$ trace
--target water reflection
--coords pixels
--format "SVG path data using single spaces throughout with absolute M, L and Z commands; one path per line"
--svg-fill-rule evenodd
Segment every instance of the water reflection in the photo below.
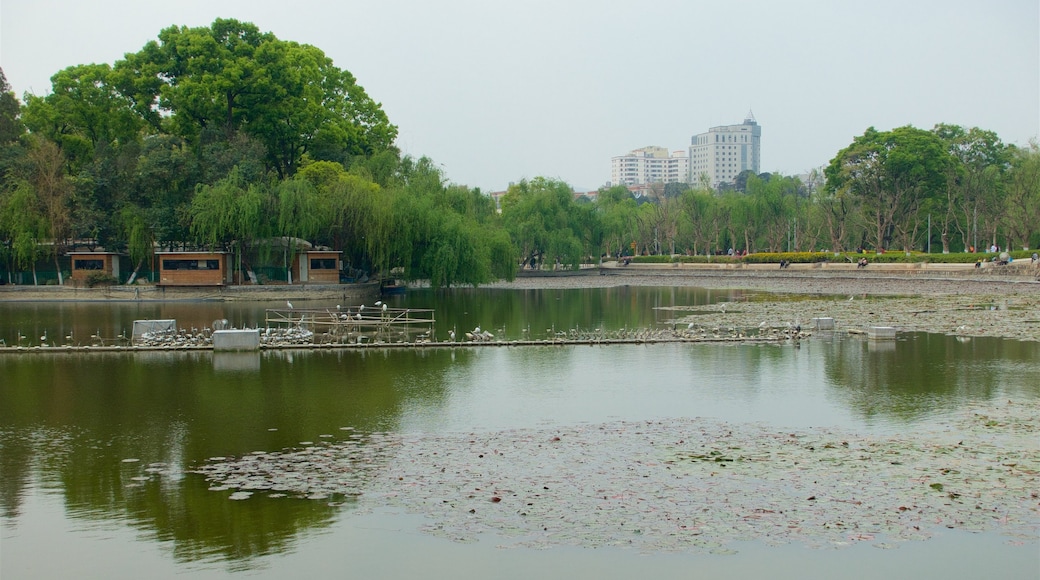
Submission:
M 168 547 L 180 561 L 223 560 L 248 568 L 259 555 L 287 552 L 312 530 L 325 530 L 351 503 L 348 497 L 329 502 L 255 496 L 246 501 L 228 501 L 229 491 L 213 491 L 202 477 L 185 471 L 214 457 L 233 457 L 340 442 L 373 433 L 490 430 L 628 419 L 705 416 L 736 422 L 758 421 L 787 426 L 841 426 L 855 429 L 908 430 L 978 401 L 1040 396 L 1040 344 L 907 333 L 897 341 L 877 342 L 831 334 L 793 345 L 731 345 L 581 346 L 516 348 L 392 349 L 341 351 L 69 353 L 51 351 L 0 357 L 0 508 L 8 541 L 16 542 L 27 498 L 51 488 L 62 493 L 67 520 L 125 522 Z M 395 298 L 396 306 L 435 307 L 439 333 L 478 326 L 498 330 L 507 338 L 539 337 L 555 328 L 642 328 L 672 324 L 660 308 L 752 299 L 752 294 L 685 289 L 625 287 L 599 290 L 534 291 L 464 290 L 448 293 L 429 290 Z M 182 326 L 201 325 L 221 316 L 240 326 L 262 324 L 264 305 L 202 304 L 192 305 L 0 304 L 0 333 L 86 334 L 100 328 L 110 335 L 140 318 L 176 318 Z

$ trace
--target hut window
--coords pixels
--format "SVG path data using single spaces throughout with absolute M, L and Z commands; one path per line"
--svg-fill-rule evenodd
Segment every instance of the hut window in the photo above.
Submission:
M 163 270 L 219 270 L 219 260 L 195 260 L 173 259 L 163 259 L 162 264 Z
M 78 259 L 74 261 L 75 269 L 80 270 L 104 270 L 104 260 L 100 259 Z
M 314 258 L 310 260 L 310 270 L 333 270 L 337 269 L 336 264 L 336 258 Z

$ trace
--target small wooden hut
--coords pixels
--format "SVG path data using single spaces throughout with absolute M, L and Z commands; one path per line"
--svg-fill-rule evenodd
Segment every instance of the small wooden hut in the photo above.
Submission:
M 74 285 L 85 285 L 92 274 L 100 273 L 109 275 L 116 279 L 120 279 L 120 266 L 119 254 L 112 252 L 99 252 L 67 252 L 71 262 L 71 279 Z
M 309 250 L 297 254 L 292 265 L 293 280 L 303 284 L 309 283 L 316 284 L 339 284 L 339 275 L 341 267 L 341 256 L 342 252 L 325 250 Z
M 159 286 L 222 286 L 230 283 L 229 256 L 224 252 L 156 252 L 155 255 L 159 263 Z

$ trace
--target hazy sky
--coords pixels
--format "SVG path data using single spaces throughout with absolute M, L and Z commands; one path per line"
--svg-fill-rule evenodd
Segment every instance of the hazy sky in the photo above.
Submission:
M 927 129 L 941 122 L 993 130 L 1006 142 L 1023 145 L 1040 134 L 1040 13 L 1037 0 L 693 1 L 540 0 L 536 1 L 454 0 L 281 0 L 0 0 L 0 65 L 20 99 L 25 90 L 41 96 L 50 92 L 50 76 L 67 66 L 97 62 L 113 63 L 128 52 L 135 52 L 169 25 L 205 26 L 218 17 L 249 21 L 283 39 L 314 45 L 324 51 L 339 68 L 349 70 L 400 129 L 398 144 L 406 154 L 428 156 L 443 166 L 450 181 L 491 190 L 502 190 L 512 181 L 539 176 L 563 179 L 581 191 L 609 181 L 610 157 L 649 145 L 685 150 L 692 136 L 712 126 L 739 123 L 751 109 L 762 128 L 762 170 L 792 175 L 823 165 L 869 126 L 884 130 L 908 124 Z

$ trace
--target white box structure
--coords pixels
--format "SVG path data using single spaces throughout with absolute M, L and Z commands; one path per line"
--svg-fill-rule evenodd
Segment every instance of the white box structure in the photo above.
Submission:
M 260 335 L 258 329 L 236 329 L 232 330 L 217 330 L 212 332 L 212 343 L 215 351 L 239 351 L 258 350 L 260 343 Z
M 867 332 L 868 338 L 878 340 L 896 339 L 896 328 L 892 327 L 878 326 L 868 327 Z

